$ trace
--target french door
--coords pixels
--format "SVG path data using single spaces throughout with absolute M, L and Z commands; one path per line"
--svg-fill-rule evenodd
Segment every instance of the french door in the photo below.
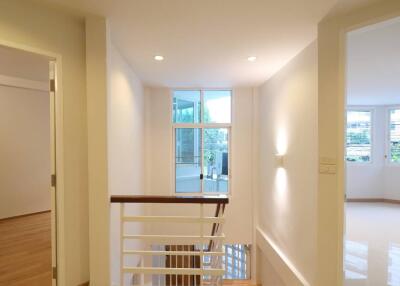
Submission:
M 218 126 L 202 126 L 200 127 L 186 126 L 174 127 L 174 137 L 175 177 L 175 193 L 229 193 L 230 163 L 230 128 Z

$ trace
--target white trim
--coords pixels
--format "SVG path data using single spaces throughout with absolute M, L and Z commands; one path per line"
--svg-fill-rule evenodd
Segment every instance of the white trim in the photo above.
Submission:
M 212 236 L 208 235 L 207 236 L 203 235 L 140 235 L 128 234 L 124 234 L 121 239 L 140 240 L 156 242 L 162 242 L 167 244 L 182 243 L 192 243 L 190 244 L 199 243 L 205 243 L 210 241 L 211 240 L 223 240 L 225 239 L 225 235 L 216 235 Z
M 198 251 L 158 251 L 138 250 L 124 250 L 122 253 L 125 255 L 139 255 L 154 256 L 173 255 L 180 256 L 184 255 L 199 256 L 224 256 L 226 252 L 204 252 L 202 253 Z
M 123 273 L 144 274 L 150 275 L 153 274 L 159 274 L 166 275 L 170 274 L 175 275 L 199 275 L 204 276 L 202 275 L 219 276 L 224 275 L 225 271 L 224 269 L 212 269 L 190 268 L 166 268 L 156 267 L 158 268 L 150 267 L 126 267 L 128 268 L 123 268 Z
M 6 86 L 20 88 L 35 90 L 47 92 L 49 92 L 49 82 L 37 81 L 18 77 L 14 77 L 3 75 L 0 74 L 0 86 Z
M 335 27 L 333 34 L 339 38 L 335 41 L 339 46 L 330 50 L 330 52 L 334 51 L 339 53 L 335 56 L 338 61 L 338 77 L 335 83 L 338 89 L 337 100 L 339 103 L 336 113 L 338 126 L 342 125 L 346 115 L 346 100 L 348 96 L 347 91 L 347 72 L 346 67 L 348 63 L 347 54 L 347 37 L 348 33 L 368 26 L 386 21 L 400 16 L 400 10 L 392 11 L 380 11 L 380 9 L 376 9 L 377 13 L 370 14 L 366 17 L 359 18 L 360 14 L 352 10 L 351 14 L 358 16 L 352 18 L 356 21 L 348 22 L 342 21 L 339 26 Z M 344 252 L 345 230 L 345 221 L 346 219 L 345 206 L 346 186 L 346 163 L 345 159 L 338 165 L 337 182 L 337 186 L 336 190 L 338 197 L 338 203 L 336 208 L 339 212 L 337 219 L 337 231 L 331 228 L 328 230 L 339 236 L 336 238 L 339 242 L 337 251 L 340 255 L 336 265 L 334 265 L 336 272 L 337 281 L 341 283 L 340 285 L 344 285 Z M 333 147 L 329 147 L 327 151 L 346 155 L 346 147 L 343 142 L 346 144 L 346 138 L 340 137 L 345 134 L 346 129 L 343 131 L 339 130 L 337 150 Z M 323 236 L 318 248 L 319 252 L 324 254 L 325 249 L 324 245 L 327 241 L 327 237 Z M 326 218 L 329 212 L 320 207 L 317 215 Z M 321 231 L 319 231 L 318 238 L 321 238 Z M 323 266 L 323 271 L 327 271 L 326 266 Z M 336 237 L 329 237 L 330 241 Z M 321 149 L 318 154 L 321 156 Z M 322 197 L 326 200 L 326 195 Z M 319 77 L 322 75 L 319 71 Z M 320 254 L 317 259 L 320 259 Z M 317 201 L 320 203 L 321 199 Z M 379 6 L 381 9 L 383 6 Z M 341 164 L 343 164 L 341 169 Z
M 127 222 L 158 222 L 191 223 L 224 223 L 226 218 L 222 217 L 210 217 L 188 216 L 132 216 L 128 217 L 124 216 L 123 218 L 122 216 L 122 221 Z
M 280 277 L 285 283 L 285 285 L 295 286 L 299 285 L 304 286 L 311 286 L 308 282 L 296 268 L 293 264 L 272 240 L 262 231 L 260 227 L 256 227 L 256 239 L 257 245 L 261 250 L 273 267 Z

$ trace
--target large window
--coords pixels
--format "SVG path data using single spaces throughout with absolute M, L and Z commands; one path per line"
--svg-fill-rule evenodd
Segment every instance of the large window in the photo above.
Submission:
M 372 134 L 371 130 L 372 116 L 372 110 L 348 110 L 347 113 L 347 122 L 346 155 L 346 160 L 352 162 L 358 162 L 362 163 L 371 161 L 372 147 Z
M 389 141 L 390 162 L 395 163 L 400 163 L 400 109 L 390 109 L 389 113 L 390 119 Z
M 175 145 L 175 152 L 174 156 L 175 166 L 175 189 L 177 193 L 225 193 L 229 192 L 230 133 L 231 121 L 231 90 L 175 90 L 173 93 L 173 126 Z

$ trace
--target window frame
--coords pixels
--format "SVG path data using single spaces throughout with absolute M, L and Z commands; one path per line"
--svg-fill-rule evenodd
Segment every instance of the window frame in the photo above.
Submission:
M 385 139 L 385 163 L 390 166 L 400 166 L 400 162 L 392 162 L 391 157 L 391 138 L 390 129 L 391 121 L 390 114 L 391 110 L 395 110 L 396 109 L 400 110 L 400 105 L 389 105 L 385 107 L 386 121 L 386 126 L 385 130 L 386 134 Z
M 172 195 L 192 196 L 213 195 L 231 195 L 232 183 L 232 130 L 233 122 L 234 92 L 232 88 L 170 88 L 170 123 L 172 126 L 172 172 L 172 187 L 171 189 Z M 204 129 L 211 128 L 226 128 L 228 133 L 228 173 L 227 192 L 204 192 L 204 180 L 201 180 L 201 192 L 196 193 L 194 192 L 190 192 L 180 193 L 176 192 L 176 141 L 176 129 L 180 128 L 196 128 L 201 129 L 201 172 L 203 172 L 204 164 Z M 231 97 L 231 106 L 230 123 L 204 123 L 204 91 L 230 91 Z M 200 123 L 174 123 L 173 109 L 174 95 L 174 91 L 194 91 L 192 90 L 200 91 Z
M 346 108 L 345 125 L 345 135 L 346 133 L 345 142 L 345 162 L 354 166 L 365 166 L 372 165 L 374 162 L 375 146 L 374 142 L 375 140 L 375 118 L 376 108 L 371 106 L 349 106 Z M 360 162 L 348 161 L 347 158 L 347 120 L 348 112 L 352 112 L 350 111 L 358 112 L 366 111 L 370 112 L 371 116 L 371 124 L 370 122 L 371 129 L 370 127 L 371 140 L 370 144 L 371 148 L 370 160 L 366 162 Z

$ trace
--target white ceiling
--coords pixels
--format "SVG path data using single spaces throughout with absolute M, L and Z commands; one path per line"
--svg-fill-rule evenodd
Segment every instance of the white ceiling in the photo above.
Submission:
M 355 31 L 348 34 L 347 86 L 348 104 L 353 105 L 383 105 L 400 104 L 400 18 L 396 18 L 385 22 L 363 28 Z
M 273 74 L 317 37 L 317 24 L 336 2 L 336 0 L 112 0 L 49 0 L 73 8 L 106 16 L 109 20 L 112 40 L 143 82 L 148 85 L 179 87 L 195 86 L 220 87 L 260 84 Z M 156 62 L 152 59 L 157 53 L 165 57 L 164 62 Z M 257 55 L 257 61 L 253 63 L 247 61 L 247 56 Z

